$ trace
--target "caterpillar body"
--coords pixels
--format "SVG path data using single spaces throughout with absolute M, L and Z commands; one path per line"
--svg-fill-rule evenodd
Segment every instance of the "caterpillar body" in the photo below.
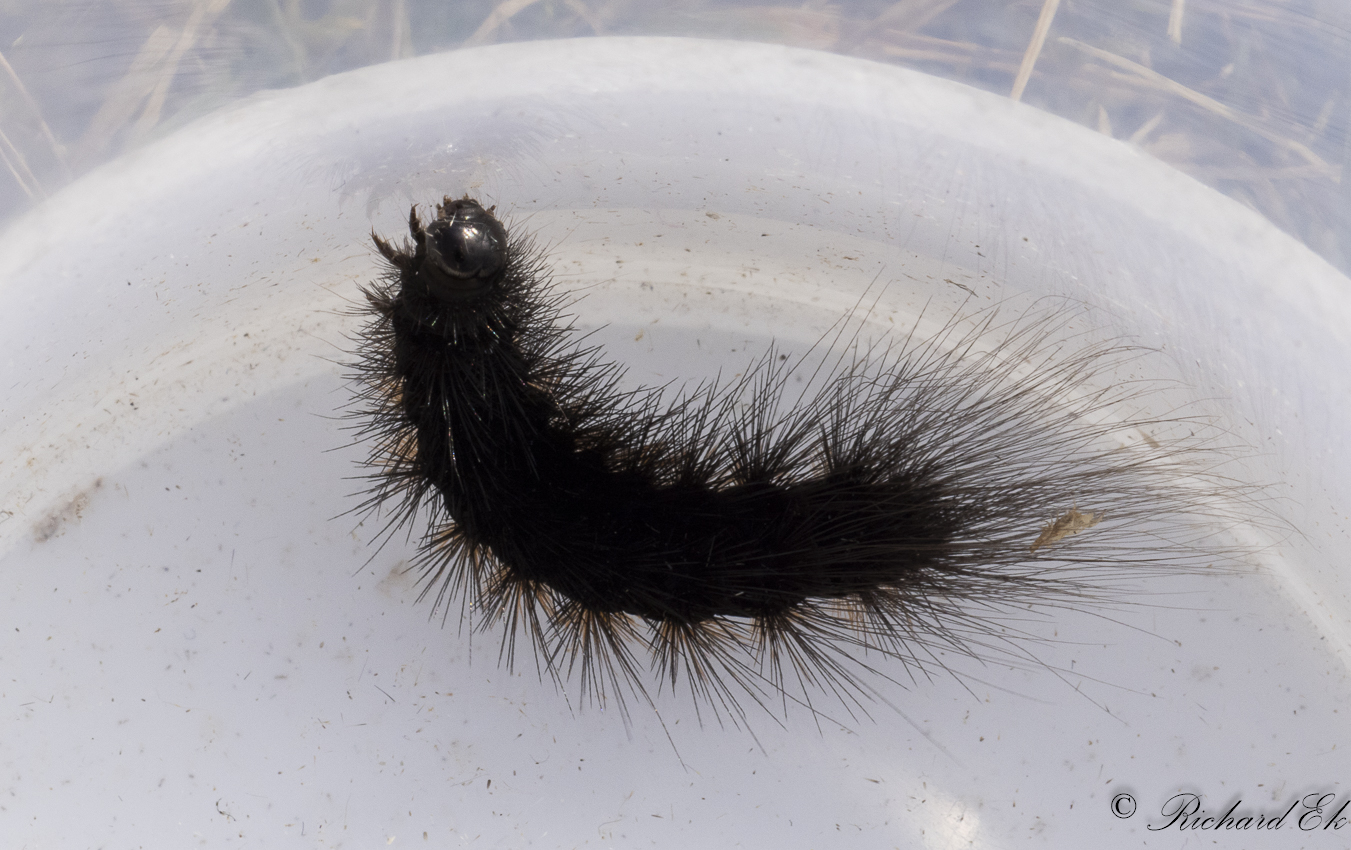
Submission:
M 1131 345 L 1053 343 L 1060 319 L 988 315 L 970 331 L 947 330 L 929 342 L 906 338 L 817 364 L 801 396 L 787 393 L 789 379 L 810 368 L 770 350 L 735 380 L 678 390 L 625 389 L 623 369 L 574 333 L 542 256 L 529 237 L 509 232 L 493 211 L 468 197 L 443 200 L 429 224 L 410 211 L 410 241 L 398 246 L 373 236 L 389 270 L 365 291 L 368 322 L 359 337 L 357 429 L 372 445 L 366 510 L 388 513 L 387 531 L 425 515 L 428 521 L 417 566 L 437 609 L 459 599 L 462 615 L 503 630 L 502 658 L 512 664 L 517 634 L 529 635 L 539 665 L 560 681 L 577 676 L 584 696 L 625 706 L 630 693 L 652 700 L 650 685 L 682 687 L 721 717 L 745 718 L 745 704 L 826 691 L 854 704 L 874 691 L 872 658 L 890 658 L 923 675 L 948 651 L 979 656 L 1010 646 L 1000 615 L 1109 600 L 1118 581 L 1205 566 L 1209 532 L 1192 520 L 1204 509 L 1214 451 L 1198 436 L 1168 437 L 1179 421 L 1130 414 L 1141 388 L 1098 380 L 1141 355 Z

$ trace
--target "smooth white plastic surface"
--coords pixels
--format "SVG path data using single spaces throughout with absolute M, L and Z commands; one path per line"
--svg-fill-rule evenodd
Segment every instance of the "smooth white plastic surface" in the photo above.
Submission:
M 1221 812 L 1237 798 L 1267 813 L 1309 791 L 1339 791 L 1351 759 L 1338 743 L 1351 656 L 1346 520 L 1351 292 L 1341 274 L 1249 211 L 1122 144 L 1005 99 L 893 67 L 773 46 L 671 39 L 606 39 L 505 45 L 375 66 L 234 106 L 84 178 L 0 236 L 0 387 L 0 568 L 5 576 L 1 759 L 12 785 L 0 808 L 0 838 L 6 846 L 256 844 L 562 846 L 997 847 L 1018 844 L 1135 846 L 1149 839 L 1144 820 L 1178 790 L 1196 791 Z M 440 627 L 402 569 L 411 550 L 392 544 L 375 556 L 350 516 L 356 457 L 335 417 L 348 396 L 339 367 L 359 284 L 378 270 L 368 232 L 401 233 L 409 204 L 467 192 L 493 203 L 551 247 L 560 281 L 586 295 L 576 313 L 646 383 L 736 370 L 773 340 L 807 347 L 878 282 L 888 284 L 870 322 L 905 328 L 916 313 L 1054 293 L 1087 303 L 1108 330 L 1164 350 L 1198 397 L 1212 400 L 1236 435 L 1259 449 L 1249 467 L 1299 534 L 1266 550 L 1251 574 L 1171 582 L 1155 606 L 1123 610 L 1120 622 L 1066 612 L 1036 651 L 1052 669 L 967 668 L 966 678 L 919 682 L 843 725 L 752 717 L 754 731 L 702 726 L 682 698 L 620 716 L 580 708 L 530 669 L 498 670 L 495 641 Z M 1114 818 L 1108 802 L 1124 790 L 1141 801 L 1134 819 Z M 1293 826 L 1271 841 L 1299 847 Z

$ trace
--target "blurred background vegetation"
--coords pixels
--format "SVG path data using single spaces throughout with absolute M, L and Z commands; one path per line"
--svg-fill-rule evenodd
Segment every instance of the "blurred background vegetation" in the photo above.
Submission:
M 607 35 L 671 35 L 754 40 L 818 49 L 909 67 L 1021 100 L 1132 144 L 1253 208 L 1346 272 L 1351 269 L 1351 199 L 1342 180 L 1351 123 L 1351 3 L 1346 0 L 848 0 L 844 2 L 756 2 L 729 0 L 99 0 L 0 0 L 0 223 L 12 219 L 91 168 L 214 109 L 260 90 L 289 87 L 362 66 L 470 45 L 547 38 Z

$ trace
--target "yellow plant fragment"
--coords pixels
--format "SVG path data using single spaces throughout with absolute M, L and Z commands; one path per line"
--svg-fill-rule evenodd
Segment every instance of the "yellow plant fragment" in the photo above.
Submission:
M 1052 522 L 1046 525 L 1031 546 L 1031 551 L 1035 552 L 1040 548 L 1054 544 L 1069 536 L 1097 525 L 1105 515 L 1081 512 L 1075 508 L 1071 508 Z

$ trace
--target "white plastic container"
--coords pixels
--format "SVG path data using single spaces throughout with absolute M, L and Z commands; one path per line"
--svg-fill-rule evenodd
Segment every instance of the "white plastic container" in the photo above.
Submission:
M 1345 277 L 1251 212 L 1122 144 L 1014 102 L 894 67 L 775 46 L 673 39 L 604 39 L 506 45 L 405 60 L 250 99 L 87 176 L 1 236 L 0 564 L 11 591 L 3 603 L 6 727 L 0 758 L 15 779 L 0 825 L 5 846 L 220 843 L 238 837 L 268 846 L 292 836 L 327 847 L 458 840 L 500 846 L 872 846 L 1138 845 L 1176 790 L 1205 794 L 1207 808 L 1275 812 L 1308 792 L 1337 792 L 1351 759 L 1335 733 L 1351 691 L 1347 520 L 1350 290 Z M 648 384 L 736 369 L 772 340 L 809 346 L 866 292 L 882 292 L 873 324 L 1051 293 L 1088 304 L 1102 328 L 1166 352 L 1179 377 L 1257 451 L 1246 467 L 1298 533 L 1255 556 L 1251 574 L 1169 584 L 1157 605 L 1121 611 L 1121 622 L 1067 612 L 1029 669 L 973 668 L 960 680 L 921 681 L 839 726 L 751 717 L 754 731 L 703 726 L 682 698 L 631 715 L 581 710 L 530 669 L 499 670 L 496 641 L 428 622 L 398 541 L 377 553 L 351 516 L 357 457 L 335 416 L 349 395 L 340 368 L 358 285 L 378 271 L 368 233 L 401 234 L 409 205 L 471 192 L 548 243 L 561 281 L 587 295 L 576 312 Z M 1134 819 L 1112 816 L 1112 797 L 1129 792 L 1140 802 Z

